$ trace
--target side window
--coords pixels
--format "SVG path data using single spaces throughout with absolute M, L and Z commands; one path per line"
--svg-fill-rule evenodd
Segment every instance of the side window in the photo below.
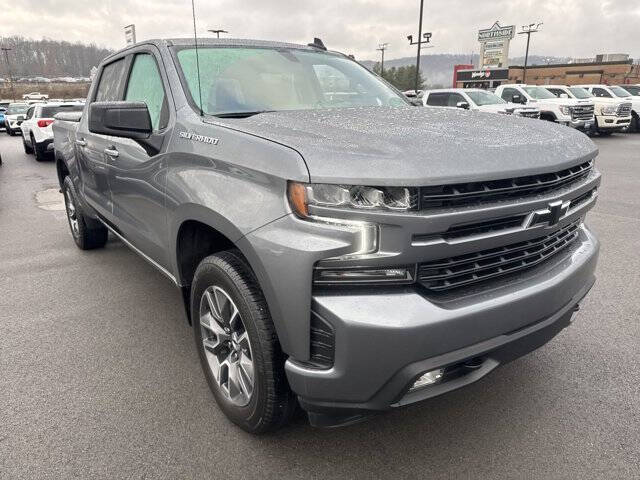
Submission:
M 593 88 L 592 93 L 594 96 L 599 97 L 603 97 L 610 98 L 611 96 L 607 91 L 601 88 Z
M 167 101 L 161 77 L 155 59 L 151 54 L 143 53 L 136 55 L 133 64 L 126 91 L 125 101 L 138 101 L 146 103 L 148 108 L 152 124 L 154 130 L 162 129 L 166 127 L 168 122 L 168 110 Z
M 565 93 L 565 92 L 559 89 L 552 88 L 548 88 L 546 89 L 557 97 L 560 97 L 561 94 Z
M 26 114 L 26 118 L 27 120 L 32 118 L 34 113 L 35 107 L 30 107 L 27 112 Z
M 449 96 L 447 105 L 451 107 L 457 107 L 458 102 L 463 102 L 468 103 L 464 98 L 463 96 L 457 93 L 450 93 Z
M 95 101 L 113 101 L 122 100 L 119 97 L 121 91 L 121 87 L 124 80 L 124 59 L 120 59 L 103 67 L 95 99 Z
M 433 93 L 429 94 L 427 101 L 427 105 L 432 106 L 447 106 L 448 99 L 450 94 L 446 92 L 440 92 L 438 93 Z
M 502 92 L 501 96 L 503 100 L 507 101 L 508 102 L 512 102 L 513 96 L 514 94 L 518 94 L 520 93 L 516 90 L 512 88 L 505 88 Z

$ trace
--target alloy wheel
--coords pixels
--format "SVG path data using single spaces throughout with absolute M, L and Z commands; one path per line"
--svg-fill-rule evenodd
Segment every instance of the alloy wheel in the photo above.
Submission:
M 202 341 L 209 368 L 219 390 L 230 402 L 239 407 L 246 406 L 249 402 L 254 389 L 255 369 L 249 336 L 238 308 L 226 291 L 217 286 L 211 286 L 205 290 L 201 298 L 199 315 Z
M 74 237 L 78 237 L 79 233 L 79 228 L 77 212 L 75 204 L 73 198 L 68 189 L 65 192 L 65 202 L 68 220 Z

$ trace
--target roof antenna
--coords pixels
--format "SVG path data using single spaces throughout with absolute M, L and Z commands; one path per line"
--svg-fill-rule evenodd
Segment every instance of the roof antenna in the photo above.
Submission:
M 198 84 L 199 104 L 200 116 L 203 116 L 202 99 L 199 62 L 198 45 L 196 25 L 195 6 L 194 1 L 196 0 L 191 0 L 192 6 L 193 25 L 194 31 L 195 48 L 197 73 Z
M 321 50 L 326 51 L 327 49 L 323 42 L 320 38 L 315 37 L 313 43 L 309 43 L 308 46 L 316 48 Z

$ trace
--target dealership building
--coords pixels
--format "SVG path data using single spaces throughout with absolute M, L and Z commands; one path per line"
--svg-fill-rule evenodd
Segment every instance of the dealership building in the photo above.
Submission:
M 575 63 L 540 65 L 529 65 L 526 70 L 526 83 L 539 85 L 558 84 L 574 85 L 579 84 L 609 84 L 613 85 L 640 84 L 640 64 L 634 64 L 632 59 L 626 59 L 607 61 L 597 61 L 599 56 L 594 61 Z M 473 69 L 466 65 L 461 68 L 454 69 L 453 86 L 459 88 L 494 88 L 503 83 L 523 83 L 524 71 L 524 66 L 512 66 L 505 68 L 495 68 Z

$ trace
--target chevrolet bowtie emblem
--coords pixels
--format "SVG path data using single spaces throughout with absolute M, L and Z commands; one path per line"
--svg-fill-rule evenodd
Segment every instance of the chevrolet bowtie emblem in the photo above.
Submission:
M 532 213 L 527 224 L 527 228 L 546 224 L 547 227 L 551 227 L 557 225 L 561 219 L 565 216 L 570 206 L 570 202 L 564 202 L 561 200 L 549 203 L 547 209 L 537 211 Z

